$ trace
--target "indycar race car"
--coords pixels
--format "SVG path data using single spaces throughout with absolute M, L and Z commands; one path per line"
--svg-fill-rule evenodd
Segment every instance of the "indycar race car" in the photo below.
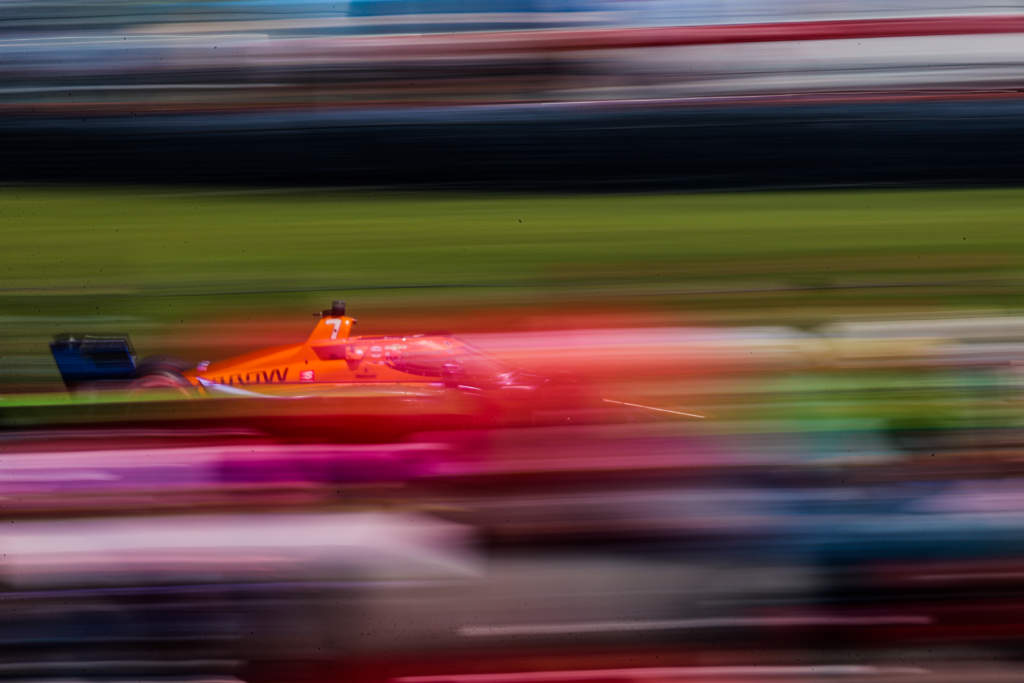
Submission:
M 428 385 L 467 392 L 522 404 L 553 396 L 553 386 L 563 384 L 546 377 L 510 368 L 459 339 L 447 334 L 420 334 L 404 336 L 351 336 L 356 320 L 346 314 L 344 301 L 333 301 L 331 308 L 320 312 L 311 335 L 302 343 L 263 349 L 221 361 L 191 365 L 163 357 L 151 357 L 138 362 L 129 337 L 70 334 L 57 335 L 49 347 L 67 388 L 72 391 L 103 389 L 159 390 L 191 397 L 208 396 L 277 398 L 348 396 L 354 386 L 385 389 L 422 387 Z

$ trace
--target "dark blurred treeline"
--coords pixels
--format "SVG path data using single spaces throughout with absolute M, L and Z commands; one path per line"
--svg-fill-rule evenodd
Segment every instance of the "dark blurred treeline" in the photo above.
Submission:
M 692 188 L 842 184 L 922 183 L 1014 183 L 1024 179 L 1019 151 L 1024 140 L 1024 99 L 1009 96 L 1000 99 L 707 106 L 604 104 L 554 104 L 219 114 L 215 115 L 9 116 L 0 119 L 0 145 L 4 150 L 3 179 L 9 181 L 110 181 L 379 185 L 423 185 L 452 184 L 493 188 L 585 188 L 611 185 Z

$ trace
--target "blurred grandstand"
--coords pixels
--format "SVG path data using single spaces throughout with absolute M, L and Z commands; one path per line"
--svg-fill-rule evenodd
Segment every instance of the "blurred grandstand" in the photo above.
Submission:
M 857 3 L 838 13 L 831 2 L 636 2 L 614 3 L 536 0 L 483 0 L 472 2 L 377 0 L 336 3 L 228 0 L 216 2 L 6 3 L 0 31 L 4 68 L 2 94 L 6 107 L 44 106 L 80 109 L 162 110 L 326 106 L 373 104 L 603 100 L 755 95 L 860 90 L 1013 88 L 1021 58 L 1017 34 L 1023 23 L 1009 8 L 932 2 Z
M 1021 175 L 1005 154 L 1007 139 L 1017 140 L 1023 17 L 1014 7 L 903 0 L 899 3 L 759 2 L 588 2 L 539 0 L 294 2 L 224 1 L 172 3 L 6 2 L 0 24 L 0 134 L 8 151 L 7 179 L 74 178 L 88 158 L 97 177 L 126 179 L 384 184 L 397 183 L 591 183 L 598 174 L 618 182 L 702 187 L 757 184 L 1009 180 Z M 808 161 L 818 149 L 832 149 L 833 163 L 808 174 Z M 403 159 L 435 158 L 432 174 L 415 173 Z M 926 121 L 928 138 L 943 140 L 942 153 L 916 145 Z M 882 149 L 893 158 L 882 168 L 865 157 Z M 722 170 L 753 163 L 745 175 Z

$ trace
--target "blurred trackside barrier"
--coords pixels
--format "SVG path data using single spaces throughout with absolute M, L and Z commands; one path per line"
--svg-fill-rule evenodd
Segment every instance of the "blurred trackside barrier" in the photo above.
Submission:
M 310 47 L 337 48 L 339 56 L 354 56 L 365 50 L 369 55 L 391 59 L 416 56 L 449 56 L 514 52 L 560 52 L 788 41 L 801 41 L 1024 33 L 1024 15 L 994 15 L 990 16 L 959 16 L 806 21 L 720 25 L 585 29 L 550 29 L 530 31 L 470 32 L 455 34 L 395 36 L 387 37 L 348 37 L 310 41 Z

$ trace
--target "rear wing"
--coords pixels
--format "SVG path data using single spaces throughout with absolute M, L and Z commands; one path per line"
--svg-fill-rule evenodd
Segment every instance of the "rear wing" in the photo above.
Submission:
M 135 352 L 127 335 L 112 335 L 108 336 L 81 334 L 62 334 L 55 336 L 50 345 L 50 349 L 66 387 L 72 389 L 85 382 L 112 380 L 125 380 L 133 377 L 137 368 Z

